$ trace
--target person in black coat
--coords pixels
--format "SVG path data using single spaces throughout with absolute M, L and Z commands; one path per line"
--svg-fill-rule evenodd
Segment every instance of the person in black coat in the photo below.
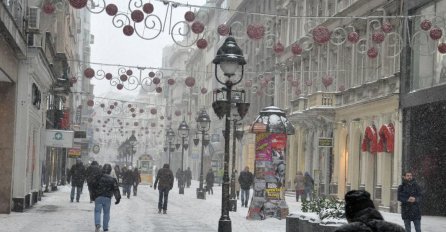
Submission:
M 403 176 L 403 182 L 398 188 L 398 199 L 401 203 L 401 214 L 405 225 L 406 231 L 411 231 L 411 221 L 413 221 L 415 228 L 416 232 L 421 232 L 421 224 L 420 226 L 421 220 L 420 206 L 421 198 L 421 190 L 419 186 L 416 182 L 411 172 L 405 172 Z
M 207 190 L 208 194 L 212 194 L 213 196 L 213 187 L 215 179 L 215 177 L 212 169 L 209 169 L 209 170 L 206 176 L 206 192 Z
M 71 202 L 73 202 L 75 193 L 76 191 L 76 202 L 79 202 L 80 197 L 85 179 L 85 168 L 80 158 L 77 158 L 75 164 L 71 167 L 69 176 L 68 181 L 69 184 L 71 182 L 72 189 L 71 190 L 70 198 Z
M 92 161 L 91 165 L 86 169 L 86 179 L 88 188 L 90 195 L 90 202 L 91 204 L 94 200 L 93 196 L 92 195 L 92 190 L 97 183 L 100 178 L 101 178 L 102 174 L 102 170 L 101 170 L 97 161 Z
M 154 185 L 154 187 L 155 191 L 158 185 L 159 194 L 158 209 L 159 209 L 158 213 L 161 213 L 161 210 L 163 210 L 163 214 L 166 214 L 168 201 L 168 196 L 169 192 L 173 187 L 174 178 L 173 173 L 170 169 L 168 164 L 164 164 L 163 166 L 157 173 Z
M 244 170 L 245 171 L 240 172 L 240 174 L 238 180 L 240 184 L 241 190 L 241 199 L 242 207 L 247 207 L 250 194 L 250 189 L 253 184 L 254 180 L 253 174 L 249 171 L 249 167 L 247 165 Z
M 349 224 L 344 225 L 335 230 L 335 232 L 404 232 L 404 228 L 396 224 L 389 222 L 385 221 L 379 211 L 375 209 L 373 202 L 370 198 L 370 194 L 366 191 L 362 190 L 353 190 L 346 193 L 345 198 L 345 212 L 346 218 Z
M 191 186 L 192 174 L 189 166 L 185 172 L 186 186 L 188 189 Z
M 141 176 L 139 171 L 138 168 L 135 167 L 133 171 L 133 195 L 136 196 L 137 196 L 137 190 L 138 186 L 141 181 Z
M 94 217 L 96 232 L 100 232 L 101 222 L 101 213 L 103 210 L 103 218 L 102 223 L 103 227 L 103 231 L 108 231 L 108 226 L 110 218 L 111 198 L 113 195 L 115 198 L 115 204 L 119 204 L 121 197 L 117 180 L 110 175 L 112 168 L 110 164 L 104 164 L 103 169 L 102 168 L 103 174 L 99 177 L 97 182 L 92 188 L 92 196 L 95 202 Z
M 127 198 L 130 198 L 131 189 L 133 185 L 134 181 L 134 176 L 133 171 L 131 167 L 130 166 L 128 170 L 125 166 L 122 170 L 122 179 L 123 193 L 124 197 L 126 194 Z

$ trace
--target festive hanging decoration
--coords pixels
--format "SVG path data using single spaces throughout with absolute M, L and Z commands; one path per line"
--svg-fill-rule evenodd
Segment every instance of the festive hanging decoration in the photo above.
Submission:
M 87 101 L 87 105 L 91 107 L 94 106 L 94 101 L 90 99 L 90 100 Z
M 247 34 L 250 39 L 258 40 L 263 38 L 265 33 L 265 28 L 263 25 L 259 24 L 249 24 L 247 28 Z
M 83 8 L 87 6 L 88 0 L 69 0 L 70 5 L 74 8 L 79 9 Z
M 157 109 L 156 108 L 152 108 L 150 111 L 150 113 L 154 115 L 157 114 Z
M 434 28 L 432 28 L 429 33 L 429 34 L 431 38 L 431 39 L 435 40 L 439 40 L 442 36 L 442 30 L 440 28 L 436 27 Z
M 274 43 L 273 49 L 276 54 L 279 55 L 283 53 L 285 49 L 283 44 L 280 41 L 278 42 L 275 44 Z
M 113 77 L 114 76 L 110 73 L 106 73 L 105 77 L 107 80 L 111 80 Z
M 56 8 L 53 3 L 49 2 L 46 2 L 42 7 L 43 12 L 46 14 L 53 14 L 56 9 Z
M 160 82 L 161 81 L 160 78 L 156 77 L 154 78 L 153 78 L 152 82 L 156 85 L 158 85 Z
M 195 84 L 195 78 L 189 76 L 189 77 L 186 78 L 185 83 L 187 87 L 193 87 Z
M 442 42 L 444 43 L 440 43 L 438 46 L 438 50 L 441 54 L 445 54 L 446 52 L 446 43 Z
M 423 20 L 420 24 L 421 29 L 425 31 L 426 31 L 430 30 L 432 26 L 432 22 L 431 21 L 426 19 L 427 20 Z
M 199 39 L 197 42 L 197 47 L 200 49 L 205 49 L 207 47 L 208 43 L 206 39 L 202 38 L 203 39 Z
M 175 84 L 175 80 L 171 78 L 169 78 L 167 82 L 169 86 L 170 85 L 174 85 Z
M 228 26 L 225 24 L 220 24 L 218 27 L 217 31 L 219 35 L 224 36 L 230 35 L 229 34 L 230 30 L 229 26 Z
M 372 35 L 372 41 L 378 44 L 382 43 L 383 42 L 385 38 L 385 34 L 381 31 L 376 31 L 378 32 L 374 32 Z
M 116 86 L 118 90 L 122 90 L 124 87 L 124 85 L 122 84 L 117 84 Z
M 156 91 L 157 93 L 161 93 L 162 91 L 162 87 L 156 87 Z
M 298 43 L 294 43 L 291 47 L 291 51 L 293 54 L 294 55 L 300 55 L 303 51 L 303 50 Z
M 120 80 L 123 82 L 127 81 L 128 79 L 127 75 L 123 74 L 120 76 Z
M 365 131 L 364 136 L 361 147 L 363 152 L 365 152 L 367 151 L 373 154 L 376 154 L 378 150 L 378 144 L 377 139 L 378 141 L 377 132 L 375 125 L 370 125 L 372 126 L 368 126 Z
M 123 27 L 123 31 L 124 35 L 129 36 L 133 35 L 134 31 L 134 28 L 132 26 L 128 25 L 127 25 Z
M 185 20 L 188 22 L 193 22 L 195 19 L 195 13 L 191 11 L 187 11 L 184 16 Z
M 386 124 L 382 125 L 379 131 L 379 137 L 378 148 L 378 152 L 384 152 L 393 153 L 394 151 L 395 131 L 394 127 L 392 123 L 388 123 L 390 124 Z
M 355 31 L 351 31 L 353 32 L 349 32 L 347 38 L 347 39 L 350 43 L 354 43 L 354 44 L 358 42 L 360 38 L 359 34 Z
M 325 75 L 327 76 L 322 77 L 322 82 L 325 88 L 327 89 L 333 82 L 333 77 L 329 75 Z
M 319 26 L 315 28 L 314 28 L 312 32 L 313 38 L 314 41 L 319 44 L 323 44 L 327 43 L 330 39 L 331 35 L 331 33 L 327 27 L 323 26 Z
M 206 94 L 207 92 L 207 88 L 203 88 L 205 87 L 201 88 L 201 92 L 202 94 Z
M 203 32 L 205 27 L 203 23 L 199 21 L 195 21 L 192 25 L 192 30 L 195 34 L 199 34 Z
M 371 48 L 369 48 L 367 52 L 368 57 L 372 59 L 376 58 L 378 56 L 378 52 L 377 48 L 373 47 Z
M 105 9 L 106 13 L 110 16 L 114 16 L 116 15 L 118 11 L 118 7 L 114 4 L 108 4 Z
M 143 10 L 146 14 L 150 14 L 154 11 L 154 7 L 153 4 L 149 3 L 145 3 L 143 6 Z
M 84 70 L 84 76 L 87 78 L 92 79 L 90 78 L 94 77 L 95 72 L 92 68 L 88 68 Z
M 381 27 L 382 31 L 386 33 L 388 33 L 392 32 L 393 28 L 392 24 L 391 24 L 388 22 L 384 22 Z
M 131 17 L 134 22 L 138 23 L 143 21 L 144 17 L 145 17 L 143 12 L 140 10 L 135 10 L 131 13 Z

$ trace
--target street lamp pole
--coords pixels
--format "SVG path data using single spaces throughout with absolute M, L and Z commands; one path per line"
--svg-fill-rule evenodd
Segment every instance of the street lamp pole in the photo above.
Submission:
M 184 162 L 183 164 L 184 159 L 184 155 L 185 143 L 184 144 L 185 139 L 189 134 L 189 127 L 186 122 L 184 118 L 183 117 L 183 121 L 180 124 L 178 130 L 178 135 L 181 137 L 182 141 L 182 147 L 181 166 L 181 181 L 180 185 L 179 194 L 184 194 L 184 184 L 185 186 L 184 179 Z
M 212 105 L 215 112 L 220 119 L 225 115 L 225 126 L 224 137 L 225 141 L 224 156 L 224 168 L 222 192 L 222 205 L 221 216 L 219 221 L 218 230 L 220 232 L 231 232 L 232 230 L 231 220 L 229 216 L 229 157 L 229 144 L 231 113 L 231 97 L 232 87 L 237 84 L 240 83 L 243 77 L 244 66 L 246 62 L 243 56 L 243 52 L 237 44 L 234 38 L 230 35 L 219 49 L 216 56 L 213 61 L 215 65 L 215 76 L 218 82 L 224 86 L 222 91 L 218 90 L 214 91 L 215 100 Z M 249 104 L 247 103 L 237 103 L 237 110 L 245 110 L 239 115 L 245 114 L 242 117 L 246 114 Z M 217 74 L 217 65 L 220 65 L 225 77 L 225 81 L 220 79 Z M 226 92 L 226 99 L 222 100 L 218 100 L 217 94 L 222 92 Z M 235 78 L 235 74 L 240 65 L 241 67 L 241 74 L 239 79 Z
M 175 149 L 173 148 L 172 147 L 172 142 L 175 136 L 175 134 L 173 130 L 169 127 L 166 132 L 166 137 L 168 141 L 169 147 L 167 148 L 168 150 L 168 161 L 170 167 L 171 161 L 171 152 Z
M 200 177 L 199 181 L 200 181 L 199 187 L 197 190 L 197 199 L 205 199 L 206 193 L 205 195 L 205 191 L 203 188 L 203 163 L 204 147 L 208 145 L 209 141 L 209 139 L 205 139 L 205 133 L 210 130 L 210 125 L 211 121 L 209 116 L 204 109 L 199 113 L 199 115 L 196 120 L 197 124 L 197 130 L 201 132 L 202 136 L 201 158 L 200 167 Z M 198 143 L 198 138 L 195 139 L 197 140 L 193 142 L 197 145 Z

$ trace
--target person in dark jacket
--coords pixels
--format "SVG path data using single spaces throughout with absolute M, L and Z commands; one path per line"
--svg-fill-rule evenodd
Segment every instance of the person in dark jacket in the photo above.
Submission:
M 313 198 L 314 181 L 309 172 L 305 172 L 304 179 L 304 196 L 302 197 L 302 201 L 306 201 L 309 197 L 311 202 Z
M 138 186 L 141 181 L 141 176 L 139 171 L 138 168 L 135 167 L 133 171 L 133 195 L 136 196 L 137 196 L 137 190 Z
M 81 158 L 77 158 L 75 164 L 71 167 L 68 181 L 69 183 L 71 182 L 72 189 L 71 190 L 70 198 L 71 202 L 73 202 L 75 193 L 76 191 L 76 202 L 79 202 L 80 197 L 85 179 L 85 168 L 83 164 L 80 159 Z
M 121 170 L 119 166 L 120 165 L 115 165 L 114 169 L 117 181 L 118 181 L 118 185 L 120 182 L 121 174 Z
M 206 176 L 206 192 L 207 190 L 208 194 L 212 194 L 213 196 L 213 187 L 215 179 L 215 177 L 212 169 L 209 169 L 209 170 Z
M 164 164 L 162 168 L 157 173 L 154 185 L 154 187 L 155 191 L 158 185 L 159 194 L 158 209 L 159 209 L 158 213 L 161 213 L 161 210 L 163 210 L 163 214 L 166 214 L 168 201 L 168 196 L 169 192 L 173 187 L 174 178 L 173 173 L 170 169 L 168 164 Z
M 379 211 L 375 209 L 373 202 L 370 198 L 370 194 L 366 191 L 362 190 L 353 190 L 346 193 L 345 198 L 345 212 L 346 218 L 349 224 L 344 225 L 335 230 L 335 232 L 404 232 L 404 228 L 396 224 L 389 222 L 385 221 Z
M 184 181 L 184 177 L 183 173 L 184 174 L 181 170 L 179 167 L 175 174 L 175 178 L 177 179 L 178 188 L 181 188 L 182 184 L 183 186 Z
M 241 171 L 239 176 L 238 180 L 240 184 L 241 190 L 241 199 L 242 207 L 248 207 L 248 202 L 250 194 L 250 189 L 253 184 L 254 178 L 253 179 L 253 174 L 249 171 L 249 167 L 247 165 L 244 170 L 245 171 Z
M 110 175 L 112 168 L 110 164 L 104 164 L 103 169 L 102 168 L 103 173 L 99 179 L 96 185 L 92 186 L 92 194 L 95 202 L 94 217 L 96 232 L 100 232 L 101 222 L 101 213 L 103 210 L 103 218 L 102 223 L 103 227 L 103 231 L 108 231 L 109 225 L 110 216 L 111 198 L 113 195 L 115 198 L 115 204 L 119 204 L 121 197 L 117 180 Z
M 411 172 L 408 171 L 403 174 L 403 182 L 398 188 L 398 199 L 401 203 L 401 213 L 405 226 L 406 232 L 411 232 L 411 221 L 413 221 L 416 232 L 421 232 L 421 215 L 420 210 L 421 194 L 421 190 L 419 186 L 416 182 Z
M 93 196 L 92 195 L 92 190 L 102 175 L 102 171 L 99 167 L 99 165 L 97 161 L 92 161 L 91 165 L 86 169 L 86 179 L 88 188 L 90 195 L 90 202 L 91 204 L 94 200 Z
M 123 195 L 126 196 L 127 196 L 128 200 L 130 197 L 131 189 L 133 185 L 134 181 L 134 177 L 132 168 L 130 166 L 128 170 L 125 166 L 122 170 L 122 177 Z
M 192 174 L 189 166 L 185 172 L 186 186 L 188 189 L 191 186 Z

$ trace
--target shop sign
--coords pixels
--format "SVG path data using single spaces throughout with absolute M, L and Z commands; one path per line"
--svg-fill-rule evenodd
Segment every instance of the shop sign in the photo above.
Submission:
M 73 131 L 59 130 L 46 130 L 46 145 L 50 147 L 54 147 L 71 148 L 73 147 L 74 136 L 74 132 Z
M 318 143 L 319 147 L 333 147 L 333 138 L 319 138 L 319 139 Z
M 81 149 L 79 148 L 72 148 L 68 149 L 68 157 L 71 158 L 80 158 L 81 156 Z

